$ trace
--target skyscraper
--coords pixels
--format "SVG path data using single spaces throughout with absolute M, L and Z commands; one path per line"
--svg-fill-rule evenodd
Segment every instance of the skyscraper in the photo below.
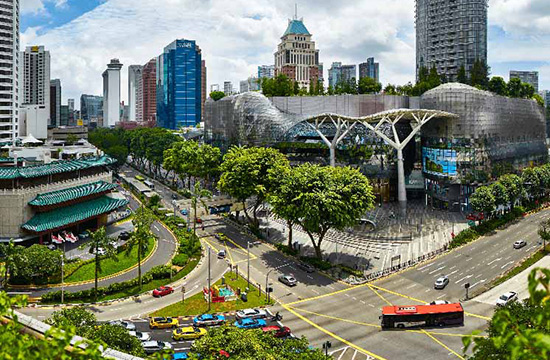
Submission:
M 57 128 L 60 124 L 60 110 L 62 95 L 61 83 L 60 79 L 54 79 L 50 81 L 50 125 Z
M 207 70 L 205 60 L 202 60 L 201 65 L 201 121 L 203 121 L 204 113 L 205 115 L 204 108 L 207 97 Z
M 339 84 L 346 83 L 357 79 L 357 70 L 356 65 L 344 65 L 340 62 L 334 62 L 329 70 L 329 86 L 334 88 Z
M 152 58 L 148 63 L 144 65 L 142 75 L 142 84 L 143 112 L 142 121 L 156 121 L 156 111 L 157 107 L 156 100 L 157 102 L 156 87 L 156 58 Z
M 157 78 L 157 125 L 169 129 L 175 130 L 181 127 L 195 126 L 201 121 L 202 81 L 202 62 L 201 51 L 194 40 L 177 40 L 166 46 L 163 53 L 158 57 L 156 74 Z
M 142 121 L 143 103 L 143 89 L 142 78 L 143 66 L 139 65 L 130 65 L 128 68 L 128 95 L 129 117 L 129 121 Z
M 3 15 L 0 19 L 0 26 L 3 30 L 0 33 L 0 56 L 4 61 L 0 62 L 0 103 L 0 141 L 14 141 L 19 131 L 19 110 L 20 98 L 18 101 L 20 82 L 20 74 L 22 74 L 22 70 L 19 65 L 19 0 L 0 0 L 0 6 Z
M 45 50 L 44 46 L 29 46 L 22 54 L 23 82 L 22 93 L 22 104 L 31 105 L 45 105 L 49 116 L 50 98 L 50 52 Z
M 302 19 L 298 19 L 296 14 L 294 20 L 289 20 L 287 29 L 281 38 L 281 42 L 278 46 L 278 51 L 274 54 L 275 60 L 275 75 L 284 74 L 293 81 L 297 82 L 301 88 L 309 89 L 310 83 L 317 83 L 319 76 L 319 50 L 315 49 L 315 43 L 312 39 L 312 36 L 305 26 Z
M 262 66 L 258 66 L 258 79 L 267 78 L 269 78 L 270 79 L 275 77 L 275 66 L 273 65 L 260 65 Z
M 361 79 L 367 77 L 374 79 L 377 82 L 379 82 L 379 63 L 378 63 L 374 61 L 374 57 L 372 57 L 367 59 L 367 62 L 359 64 L 359 79 Z
M 418 72 L 421 67 L 429 69 L 435 66 L 440 75 L 444 75 L 451 81 L 455 81 L 459 70 L 463 65 L 468 76 L 476 60 L 480 60 L 487 64 L 487 14 L 488 0 L 470 0 L 466 1 L 446 0 L 416 0 L 416 72 L 418 77 Z
M 231 82 L 229 81 L 224 81 L 224 91 L 223 91 L 226 96 L 232 95 L 233 93 L 233 86 Z
M 535 92 L 538 93 L 539 85 L 539 75 L 538 71 L 521 71 L 511 70 L 509 73 L 509 79 L 517 78 L 521 80 L 522 82 L 527 83 L 531 85 L 535 88 Z
M 112 59 L 107 68 L 103 74 L 103 127 L 114 127 L 120 120 L 121 86 L 121 82 L 120 71 L 123 66 L 118 59 Z
M 80 103 L 81 117 L 85 126 L 88 126 L 91 122 L 97 123 L 102 122 L 103 116 L 103 97 L 99 96 L 82 94 L 80 99 Z

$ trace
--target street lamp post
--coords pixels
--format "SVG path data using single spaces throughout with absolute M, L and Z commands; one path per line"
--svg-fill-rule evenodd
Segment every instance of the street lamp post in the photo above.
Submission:
M 211 254 L 211 249 L 209 246 L 208 251 L 208 311 L 212 310 L 211 309 L 211 259 L 210 252 Z
M 266 297 L 267 301 L 269 304 L 269 299 L 270 295 L 269 297 L 268 286 L 268 282 L 269 274 L 275 269 L 271 269 L 271 271 L 270 269 L 266 275 L 266 287 L 265 285 Z
M 248 285 L 247 286 L 247 291 L 250 287 L 250 243 L 247 239 L 247 281 Z

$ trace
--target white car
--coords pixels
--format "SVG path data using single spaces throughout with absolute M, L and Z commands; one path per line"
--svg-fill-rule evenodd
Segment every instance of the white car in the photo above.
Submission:
M 514 242 L 513 247 L 515 249 L 519 249 L 527 245 L 526 241 L 524 240 L 519 240 Z
M 170 343 L 162 341 L 147 341 L 142 343 L 143 348 L 146 354 L 151 354 L 164 350 L 171 350 L 174 348 L 173 347 Z
M 129 334 L 137 338 L 141 341 L 143 342 L 151 340 L 151 336 L 150 333 L 146 332 L 133 331 L 129 331 Z
M 504 306 L 513 301 L 515 301 L 518 299 L 517 294 L 516 292 L 510 291 L 500 296 L 496 303 L 497 306 Z
M 122 327 L 129 331 L 135 331 L 136 329 L 136 325 L 128 321 L 110 321 L 109 324 Z
M 446 300 L 435 300 L 430 303 L 430 305 L 439 305 L 450 304 L 450 302 Z
M 243 310 L 237 311 L 236 316 L 237 319 L 251 318 L 254 319 L 263 319 L 268 317 L 268 313 L 264 310 L 260 309 L 245 309 Z
M 434 289 L 443 289 L 449 284 L 449 280 L 447 276 L 441 276 L 435 281 L 434 285 Z

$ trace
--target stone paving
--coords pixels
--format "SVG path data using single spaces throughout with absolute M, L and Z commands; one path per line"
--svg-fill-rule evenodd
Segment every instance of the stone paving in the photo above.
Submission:
M 444 248 L 452 240 L 451 233 L 457 234 L 468 226 L 467 221 L 461 213 L 455 213 L 427 208 L 421 202 L 409 202 L 406 218 L 401 218 L 398 214 L 398 204 L 384 204 L 371 211 L 365 218 L 375 222 L 378 226 L 373 229 L 372 225 L 366 223 L 344 231 L 329 231 L 322 245 L 322 249 L 325 256 L 331 262 L 345 265 L 355 269 L 364 270 L 366 274 L 384 270 L 396 265 L 414 261 L 421 256 L 432 253 Z M 272 216 L 266 208 L 263 213 L 270 215 L 261 217 L 262 224 L 261 229 L 271 242 L 288 243 L 288 229 L 285 222 Z M 314 255 L 309 236 L 296 225 L 293 229 L 293 240 L 302 255 Z

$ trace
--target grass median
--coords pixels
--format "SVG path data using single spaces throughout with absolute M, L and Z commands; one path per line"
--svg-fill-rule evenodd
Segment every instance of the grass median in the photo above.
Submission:
M 220 313 L 249 308 L 264 306 L 268 303 L 264 292 L 259 294 L 258 288 L 251 284 L 250 291 L 247 293 L 248 301 L 244 302 L 239 297 L 236 301 L 232 301 L 221 303 L 212 303 L 210 311 L 208 311 L 208 304 L 202 292 L 185 299 L 184 303 L 179 302 L 168 306 L 151 314 L 151 316 L 169 316 L 173 317 L 177 316 L 196 315 L 207 313 Z M 236 278 L 234 273 L 229 273 L 224 275 L 225 281 L 235 292 L 239 287 L 244 292 L 247 286 L 247 281 L 240 276 Z M 219 286 L 223 283 L 221 279 L 214 284 Z M 272 299 L 269 304 L 273 304 Z
M 540 249 L 529 257 L 527 258 L 518 265 L 499 278 L 493 282 L 492 287 L 496 286 L 508 280 L 522 272 L 539 261 L 550 253 L 550 244 L 544 249 Z
M 113 259 L 101 259 L 101 270 L 98 276 L 100 278 L 115 274 L 121 271 L 128 269 L 137 264 L 137 252 L 138 248 L 136 245 L 129 254 L 125 250 L 121 250 L 117 255 L 117 261 Z M 65 279 L 65 283 L 71 283 L 92 280 L 95 278 L 95 262 L 91 262 L 82 266 Z M 154 239 L 150 239 L 148 245 L 147 250 L 143 257 L 142 261 L 154 250 Z

